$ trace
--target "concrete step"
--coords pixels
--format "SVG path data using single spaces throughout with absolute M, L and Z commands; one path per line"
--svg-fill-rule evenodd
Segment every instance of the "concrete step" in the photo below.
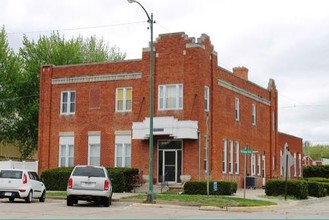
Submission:
M 168 191 L 169 189 L 169 187 L 167 185 L 155 184 L 153 186 L 153 191 L 156 193 L 163 193 Z M 147 183 L 144 184 L 138 187 L 135 187 L 132 191 L 132 192 L 137 193 L 147 193 L 149 190 L 149 184 Z

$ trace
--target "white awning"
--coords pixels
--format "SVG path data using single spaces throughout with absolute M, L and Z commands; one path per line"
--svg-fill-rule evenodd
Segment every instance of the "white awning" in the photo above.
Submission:
M 198 121 L 187 120 L 183 120 L 179 121 L 173 117 L 153 117 L 153 136 L 160 135 L 168 135 L 176 139 L 198 139 Z M 132 128 L 133 132 L 132 139 L 148 139 L 150 131 L 150 118 L 145 118 L 144 122 L 133 122 Z

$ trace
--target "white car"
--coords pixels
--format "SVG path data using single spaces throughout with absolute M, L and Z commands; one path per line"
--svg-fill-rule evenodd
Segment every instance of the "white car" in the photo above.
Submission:
M 102 204 L 106 207 L 110 207 L 112 200 L 112 187 L 111 182 L 106 168 L 101 166 L 77 165 L 73 170 L 68 181 L 67 188 L 67 206 L 73 206 L 73 204 L 77 204 L 78 200 L 93 201 Z
M 30 203 L 35 198 L 39 199 L 40 202 L 44 202 L 46 197 L 46 189 L 44 183 L 40 179 L 38 175 L 35 171 L 31 171 L 22 169 L 4 169 L 0 171 L 0 198 L 8 198 L 12 202 L 17 198 L 24 199 L 26 203 Z

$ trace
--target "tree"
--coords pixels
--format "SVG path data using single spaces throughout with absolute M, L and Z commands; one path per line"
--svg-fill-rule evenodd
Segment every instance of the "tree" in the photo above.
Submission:
M 2 28 L 0 32 L 0 143 L 8 143 L 12 141 L 15 135 L 14 129 L 15 127 L 15 123 L 18 119 L 17 108 L 16 83 L 18 75 L 20 69 L 20 65 L 19 61 L 17 57 L 13 51 L 9 46 L 7 36 L 4 28 Z
M 19 149 L 23 158 L 29 158 L 37 147 L 38 129 L 38 119 L 39 105 L 38 101 L 39 97 L 39 74 L 41 66 L 47 64 L 60 65 L 77 64 L 97 62 L 115 61 L 125 59 L 126 54 L 121 52 L 118 47 L 110 47 L 102 40 L 98 40 L 95 36 L 85 39 L 81 37 L 75 38 L 68 40 L 60 36 L 58 32 L 53 32 L 49 37 L 45 36 L 41 36 L 37 42 L 29 40 L 25 35 L 23 39 L 23 46 L 19 52 L 19 57 L 22 63 L 22 71 L 17 80 L 16 93 L 17 97 L 20 97 L 17 100 L 17 119 L 15 122 L 15 138 L 19 143 Z

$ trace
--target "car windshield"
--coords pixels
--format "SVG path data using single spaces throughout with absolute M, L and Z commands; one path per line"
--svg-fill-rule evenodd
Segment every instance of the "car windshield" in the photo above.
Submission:
M 73 173 L 73 176 L 79 176 L 96 177 L 105 177 L 105 174 L 103 169 L 102 168 L 92 167 L 76 167 L 76 168 Z
M 17 179 L 21 179 L 22 177 L 22 171 L 10 170 L 1 170 L 0 173 L 0 178 L 4 178 Z

